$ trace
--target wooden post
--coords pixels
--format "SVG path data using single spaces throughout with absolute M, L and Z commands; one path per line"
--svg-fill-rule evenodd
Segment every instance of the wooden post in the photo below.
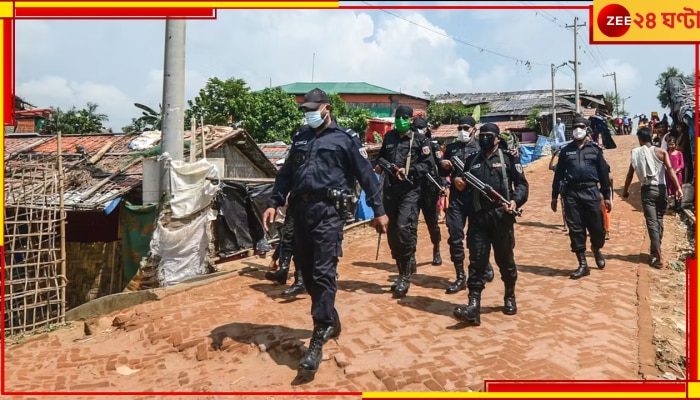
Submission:
M 190 162 L 192 163 L 196 161 L 196 118 L 192 116 L 191 121 L 191 125 L 190 146 Z
M 59 185 L 58 184 L 59 200 L 60 230 L 60 261 L 61 279 L 62 285 L 60 291 L 61 295 L 60 302 L 61 311 L 59 317 L 59 323 L 65 323 L 66 299 L 67 269 L 66 266 L 66 242 L 65 238 L 66 232 L 66 216 L 64 200 L 64 175 L 62 159 L 62 133 L 59 129 L 57 133 L 57 162 Z

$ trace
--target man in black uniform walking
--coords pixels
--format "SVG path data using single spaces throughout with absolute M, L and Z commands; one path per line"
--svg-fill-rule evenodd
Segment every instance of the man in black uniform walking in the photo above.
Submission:
M 301 361 L 298 368 L 303 379 L 316 373 L 322 359 L 322 347 L 329 339 L 338 337 L 341 330 L 340 318 L 334 305 L 337 291 L 336 275 L 338 258 L 342 256 L 342 246 L 344 219 L 343 203 L 347 201 L 347 194 L 352 192 L 358 180 L 366 194 L 367 204 L 373 209 L 375 217 L 373 224 L 382 232 L 386 232 L 387 220 L 382 203 L 379 186 L 364 148 L 356 132 L 339 126 L 332 120 L 330 100 L 325 92 L 317 88 L 307 93 L 300 108 L 304 109 L 307 123 L 294 135 L 288 157 L 277 175 L 272 194 L 268 201 L 268 209 L 264 212 L 263 221 L 266 229 L 274 219 L 276 208 L 284 205 L 286 196 L 290 194 L 289 202 L 294 214 L 295 235 L 294 240 L 294 262 L 300 267 L 307 290 L 311 298 L 311 311 L 314 327 L 308 353 Z
M 395 128 L 386 133 L 376 161 L 375 172 L 387 174 L 384 180 L 383 203 L 389 220 L 387 238 L 392 257 L 396 262 L 399 273 L 399 278 L 392 287 L 395 299 L 405 296 L 410 286 L 410 278 L 416 268 L 415 254 L 417 242 L 417 231 L 419 210 L 418 204 L 421 193 L 421 182 L 434 167 L 434 163 L 428 139 L 423 135 L 410 128 L 413 109 L 406 106 L 399 106 L 395 112 Z
M 469 291 L 469 304 L 454 309 L 454 315 L 458 320 L 480 325 L 480 305 L 481 295 L 486 283 L 485 275 L 492 246 L 495 260 L 505 287 L 503 312 L 507 315 L 517 314 L 517 307 L 515 299 L 515 289 L 517 278 L 517 270 L 513 252 L 515 246 L 514 227 L 515 218 L 511 211 L 520 208 L 528 200 L 529 188 L 519 157 L 499 148 L 499 128 L 496 124 L 487 123 L 480 128 L 479 137 L 480 152 L 470 155 L 465 162 L 465 169 L 485 184 L 489 185 L 509 202 L 508 206 L 495 203 L 485 198 L 477 191 L 467 187 L 463 178 L 457 177 L 454 185 L 458 191 L 467 191 L 472 201 L 468 209 L 468 227 L 467 231 L 470 267 L 470 272 L 467 284 Z
M 454 183 L 459 171 L 453 168 L 450 160 L 454 155 L 464 161 L 469 154 L 477 153 L 480 149 L 476 137 L 475 120 L 470 116 L 464 116 L 459 119 L 458 132 L 458 141 L 448 144 L 443 158 L 438 165 L 438 170 L 442 176 L 450 176 L 453 188 L 449 194 L 449 205 L 445 213 L 446 224 L 449 236 L 448 241 L 451 260 L 454 264 L 457 279 L 446 290 L 446 294 L 453 294 L 466 289 L 467 278 L 464 267 L 465 255 L 464 232 L 467 221 L 467 206 L 471 200 L 466 191 L 454 190 Z M 487 267 L 487 281 L 491 282 L 494 278 L 494 272 L 490 263 Z
M 594 143 L 586 139 L 588 132 L 588 120 L 582 117 L 575 117 L 573 127 L 573 141 L 561 149 L 552 187 L 552 196 L 551 207 L 553 211 L 557 212 L 557 200 L 559 195 L 563 196 L 566 222 L 568 226 L 572 252 L 576 254 L 579 263 L 577 270 L 570 275 L 570 279 L 579 279 L 590 274 L 585 254 L 586 248 L 586 230 L 590 236 L 592 250 L 597 267 L 601 269 L 605 268 L 605 260 L 601 250 L 605 243 L 605 230 L 600 198 L 602 192 L 607 213 L 611 211 L 612 207 L 609 175 L 602 150 Z M 564 179 L 566 184 L 560 185 Z
M 418 133 L 425 135 L 429 142 L 431 149 L 431 153 L 435 165 L 428 174 L 432 177 L 433 182 L 430 181 L 427 174 L 421 185 L 421 195 L 419 201 L 419 208 L 422 213 L 427 226 L 431 242 L 433 245 L 433 256 L 432 265 L 437 266 L 442 265 L 442 260 L 440 252 L 441 233 L 439 223 L 437 204 L 441 191 L 434 183 L 437 183 L 444 188 L 444 185 L 440 183 L 444 178 L 440 177 L 437 170 L 437 163 L 439 163 L 442 157 L 442 153 L 439 144 L 430 140 L 432 135 L 427 122 L 424 118 L 414 118 L 413 125 L 413 129 Z

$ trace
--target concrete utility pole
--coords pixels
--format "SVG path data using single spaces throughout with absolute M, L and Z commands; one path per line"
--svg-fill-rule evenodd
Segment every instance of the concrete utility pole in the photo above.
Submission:
M 581 114 L 580 109 L 579 84 L 579 80 L 578 67 L 580 63 L 578 61 L 577 51 L 577 47 L 578 27 L 585 27 L 586 23 L 581 24 L 577 24 L 578 17 L 574 17 L 574 25 L 566 25 L 566 28 L 573 28 L 574 36 L 574 60 L 573 60 L 575 80 L 575 101 L 576 113 L 580 115 Z
M 616 72 L 614 72 L 610 74 L 604 74 L 603 77 L 607 77 L 612 76 L 614 81 L 615 99 L 615 110 L 618 115 L 619 113 L 619 98 L 617 89 L 616 76 Z
M 562 63 L 561 65 L 557 66 L 551 63 L 552 86 L 552 136 L 556 135 L 556 120 L 557 116 L 556 109 L 556 105 L 555 78 L 556 70 L 563 66 L 567 63 Z
M 182 161 L 184 154 L 184 109 L 185 103 L 184 99 L 185 77 L 185 41 L 186 20 L 166 20 L 165 35 L 163 93 L 162 148 L 163 153 L 168 153 L 172 160 Z M 172 198 L 169 175 L 164 173 L 161 177 L 161 191 L 167 203 Z M 163 172 L 167 172 L 165 168 L 166 162 L 162 163 Z

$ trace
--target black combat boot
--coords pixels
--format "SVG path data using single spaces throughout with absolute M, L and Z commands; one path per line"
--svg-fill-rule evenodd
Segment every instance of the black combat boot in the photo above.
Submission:
M 318 326 L 314 328 L 307 353 L 301 361 L 298 367 L 298 373 L 301 378 L 307 380 L 312 380 L 319 367 L 322 360 L 322 348 L 327 336 L 328 327 L 322 327 Z
M 404 261 L 400 263 L 401 268 L 399 278 L 397 282 L 396 286 L 394 290 L 394 298 L 404 298 L 410 287 L 410 280 L 412 273 L 412 269 L 415 264 L 414 258 L 410 258 L 408 262 Z
M 266 272 L 265 277 L 268 280 L 281 284 L 286 284 L 288 277 L 289 270 L 290 268 L 291 258 L 286 258 L 284 259 L 280 258 L 279 270 L 275 272 Z
M 398 258 L 396 261 L 396 266 L 398 271 L 398 275 L 399 275 L 397 278 L 391 286 L 390 290 L 394 293 L 401 277 L 403 268 L 402 262 Z
M 579 279 L 585 276 L 590 275 L 590 271 L 586 261 L 585 251 L 580 251 L 576 253 L 579 264 L 578 269 L 570 275 L 570 279 Z
M 485 277 L 487 282 L 492 282 L 494 278 L 494 271 L 493 267 L 490 262 L 489 262 L 487 266 L 487 269 Z
M 324 339 L 323 343 L 325 344 L 328 340 L 333 339 L 337 339 L 339 336 L 341 332 L 342 327 L 339 319 L 338 319 L 334 321 L 333 325 L 324 328 Z
M 292 285 L 286 290 L 282 292 L 282 296 L 294 296 L 305 293 L 306 291 L 301 270 L 296 268 L 294 275 L 294 281 Z
M 506 284 L 505 288 L 503 313 L 506 315 L 515 315 L 517 312 L 517 306 L 515 296 L 515 284 L 514 283 L 510 284 Z
M 459 262 L 455 262 L 456 279 L 455 282 L 450 285 L 446 290 L 445 294 L 454 294 L 466 289 L 466 276 L 463 263 Z
M 432 264 L 433 266 L 437 266 L 442 265 L 442 260 L 440 252 L 440 246 L 439 244 L 435 244 L 433 248 L 433 257 Z
M 481 290 L 469 290 L 469 303 L 465 306 L 461 306 L 454 309 L 453 313 L 454 317 L 460 321 L 465 322 L 476 325 L 480 325 L 480 308 Z
M 593 253 L 596 264 L 596 266 L 600 269 L 604 269 L 606 265 L 604 256 L 603 255 L 600 249 L 592 249 L 592 253 Z
M 409 268 L 410 274 L 416 274 L 417 272 L 417 263 L 415 257 L 415 253 L 414 253 L 408 262 L 408 266 Z

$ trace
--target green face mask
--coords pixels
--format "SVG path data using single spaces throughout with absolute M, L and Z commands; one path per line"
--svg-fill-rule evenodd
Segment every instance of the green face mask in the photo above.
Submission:
M 410 128 L 410 119 L 396 118 L 395 121 L 395 126 L 397 130 L 399 133 L 403 133 L 407 132 Z

